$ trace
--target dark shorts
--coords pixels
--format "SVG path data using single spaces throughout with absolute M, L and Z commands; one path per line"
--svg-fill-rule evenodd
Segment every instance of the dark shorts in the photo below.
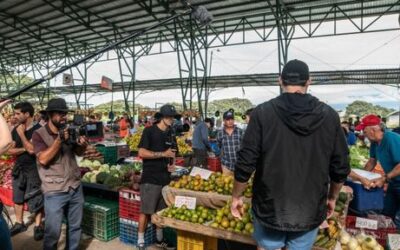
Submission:
M 150 215 L 154 214 L 159 211 L 167 207 L 162 195 L 162 190 L 163 186 L 148 183 L 140 184 L 141 211 L 142 214 Z
M 24 201 L 28 203 L 28 207 L 30 212 L 37 212 L 42 209 L 44 204 L 43 195 L 41 189 L 41 182 L 36 165 L 32 165 L 30 166 L 15 166 L 13 172 L 12 187 L 13 185 L 13 200 L 15 204 L 23 205 Z

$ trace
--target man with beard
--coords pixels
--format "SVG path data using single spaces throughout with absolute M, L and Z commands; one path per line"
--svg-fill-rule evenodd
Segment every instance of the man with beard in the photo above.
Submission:
M 67 115 L 69 110 L 64 99 L 56 98 L 49 101 L 46 111 L 49 119 L 47 124 L 43 127 L 37 130 L 32 137 L 34 149 L 39 167 L 39 173 L 42 183 L 41 187 L 44 194 L 45 218 L 45 228 L 43 248 L 46 250 L 56 250 L 60 236 L 63 216 L 65 215 L 67 220 L 67 236 L 66 249 L 74 250 L 78 249 L 81 235 L 81 225 L 84 199 L 80 179 L 80 172 L 74 155 L 82 155 L 86 149 L 87 145 L 87 139 L 80 136 L 77 142 L 69 142 L 69 135 L 66 129 Z
M 13 177 L 12 181 L 13 187 L 13 197 L 16 221 L 11 230 L 11 235 L 13 236 L 27 230 L 23 220 L 23 210 L 24 202 L 28 202 L 29 211 L 35 215 L 34 239 L 39 240 L 43 239 L 43 226 L 42 228 L 41 223 L 43 212 L 43 196 L 40 189 L 41 183 L 38 173 L 36 163 L 36 158 L 31 141 L 34 131 L 42 127 L 38 124 L 34 125 L 33 117 L 34 113 L 34 107 L 28 102 L 22 102 L 15 105 L 14 110 L 14 116 L 18 123 L 12 132 L 12 138 L 15 146 L 9 150 L 9 154 L 16 156 L 16 162 L 13 171 Z

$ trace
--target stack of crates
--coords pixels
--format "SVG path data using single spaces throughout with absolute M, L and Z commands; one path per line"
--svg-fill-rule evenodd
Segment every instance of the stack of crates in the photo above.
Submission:
M 121 189 L 119 192 L 119 207 L 120 227 L 120 240 L 126 244 L 137 245 L 138 235 L 138 224 L 140 212 L 140 192 L 128 189 Z M 148 246 L 154 244 L 156 240 L 156 236 L 155 227 L 153 224 L 149 223 L 145 233 L 145 246 Z
M 120 221 L 120 241 L 127 244 L 137 246 L 138 238 L 138 222 L 126 219 L 121 218 Z M 145 232 L 145 247 L 147 247 L 153 244 L 156 240 L 156 230 L 154 225 L 150 223 L 149 223 Z
M 85 234 L 91 235 L 98 239 L 102 241 L 109 241 L 119 236 L 119 228 L 118 203 L 113 201 L 102 199 L 96 197 L 86 196 L 83 210 L 82 229 Z

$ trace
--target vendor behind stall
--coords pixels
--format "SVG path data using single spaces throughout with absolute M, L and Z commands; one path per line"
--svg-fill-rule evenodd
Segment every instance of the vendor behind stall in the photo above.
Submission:
M 353 172 L 349 176 L 356 181 L 360 181 L 367 189 L 375 187 L 383 187 L 384 183 L 388 183 L 388 189 L 385 197 L 383 214 L 392 217 L 398 229 L 400 228 L 400 135 L 390 131 L 386 130 L 384 125 L 379 117 L 375 115 L 367 115 L 362 120 L 360 124 L 355 129 L 359 131 L 363 131 L 364 135 L 371 141 L 370 158 L 363 169 L 371 172 L 379 162 L 384 170 L 385 174 L 380 178 L 369 181 Z

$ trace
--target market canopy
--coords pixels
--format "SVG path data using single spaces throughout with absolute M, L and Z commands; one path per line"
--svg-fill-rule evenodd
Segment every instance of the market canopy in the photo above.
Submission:
M 115 41 L 128 34 L 157 23 L 164 18 L 171 16 L 171 13 L 182 11 L 184 7 L 179 1 L 155 0 L 39 0 L 6 0 L 1 2 L 0 19 L 0 56 L 2 67 L 38 63 L 46 59 L 60 59 L 70 56 L 86 54 Z M 348 0 L 336 1 L 314 0 L 268 0 L 264 1 L 244 0 L 217 1 L 213 0 L 192 0 L 193 5 L 204 5 L 214 16 L 213 24 L 202 31 L 196 30 L 195 35 L 211 37 L 206 43 L 207 47 L 230 45 L 232 33 L 250 30 L 264 29 L 269 28 L 274 29 L 277 25 L 277 17 L 293 23 L 303 32 L 304 37 L 316 36 L 315 32 L 322 22 L 341 20 L 350 20 L 358 32 L 366 32 L 374 22 L 357 24 L 354 18 L 379 17 L 400 12 L 400 4 L 398 0 L 380 0 L 364 1 Z M 178 39 L 193 26 L 187 20 L 191 17 L 186 17 L 152 31 L 136 40 L 135 44 L 141 46 L 158 42 L 169 42 L 174 49 L 174 40 Z M 273 38 L 262 32 L 257 32 L 260 39 L 265 41 Z M 336 27 L 333 36 L 337 32 Z M 162 53 L 161 49 L 156 53 Z

